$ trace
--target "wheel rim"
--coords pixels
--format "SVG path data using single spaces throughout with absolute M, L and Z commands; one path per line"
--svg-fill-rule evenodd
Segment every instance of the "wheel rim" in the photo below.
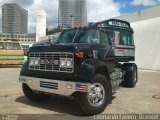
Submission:
M 90 92 L 89 90 L 87 97 L 88 95 L 88 101 L 90 104 L 90 105 L 94 106 L 98 106 L 102 104 L 104 100 L 105 95 L 105 91 L 103 85 L 99 83 L 93 83 L 91 86 Z

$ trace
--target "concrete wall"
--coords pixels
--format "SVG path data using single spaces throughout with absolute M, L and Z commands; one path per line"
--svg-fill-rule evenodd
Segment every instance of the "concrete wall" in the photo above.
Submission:
M 131 23 L 134 22 L 141 21 L 154 18 L 159 17 L 160 17 L 160 12 L 159 14 L 160 9 L 160 5 L 156 5 L 158 6 L 154 6 L 140 11 L 137 11 L 132 13 L 126 14 L 116 17 L 115 18 L 123 20 L 125 20 Z
M 119 19 L 127 21 L 131 23 L 131 25 L 135 32 L 135 36 L 136 54 L 136 62 L 139 68 L 144 69 L 156 70 L 160 70 L 160 52 L 159 54 L 160 48 L 160 12 L 159 14 L 160 9 L 160 5 L 157 5 L 143 10 L 123 15 L 116 17 L 115 18 L 115 19 Z
M 160 17 L 158 17 L 156 18 L 150 19 L 137 22 L 131 23 L 131 25 L 135 32 L 135 36 L 136 54 L 136 62 L 138 66 L 138 68 L 145 69 L 156 70 L 160 70 Z

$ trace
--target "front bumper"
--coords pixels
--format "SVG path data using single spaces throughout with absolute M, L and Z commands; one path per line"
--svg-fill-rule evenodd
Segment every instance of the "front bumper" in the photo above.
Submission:
M 90 89 L 91 84 L 89 83 L 74 82 L 66 81 L 55 80 L 51 79 L 47 79 L 31 77 L 24 76 L 20 75 L 19 77 L 19 81 L 26 84 L 33 90 L 47 93 L 56 94 L 62 95 L 69 96 L 76 92 L 88 92 Z

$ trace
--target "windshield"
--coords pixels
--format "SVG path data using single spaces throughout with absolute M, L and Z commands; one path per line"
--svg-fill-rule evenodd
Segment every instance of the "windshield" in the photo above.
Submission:
M 99 35 L 99 31 L 94 29 L 80 29 L 77 33 L 77 34 L 75 38 L 74 43 L 99 43 L 99 38 L 98 40 Z
M 99 30 L 93 29 L 83 28 L 85 29 L 81 29 L 75 30 L 77 29 L 68 30 L 63 32 L 58 39 L 58 43 L 61 44 L 76 43 L 99 43 L 99 38 L 98 40 L 99 36 Z
M 21 50 L 20 44 L 18 43 L 6 42 L 5 45 L 5 49 L 8 50 Z
M 58 39 L 58 44 L 63 44 L 72 43 L 73 41 L 73 39 L 75 35 L 77 30 L 73 29 L 72 30 L 68 30 L 61 33 L 60 37 Z

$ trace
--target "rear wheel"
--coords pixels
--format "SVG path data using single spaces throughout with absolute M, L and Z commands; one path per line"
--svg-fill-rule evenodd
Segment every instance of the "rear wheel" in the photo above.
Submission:
M 26 97 L 30 100 L 36 102 L 44 101 L 50 98 L 51 95 L 43 94 L 45 93 L 35 91 L 30 88 L 27 84 L 23 83 L 22 86 L 23 91 Z
M 78 102 L 80 106 L 80 107 L 84 113 L 84 114 L 91 115 L 98 114 L 104 111 L 106 107 L 109 103 L 111 98 L 111 90 L 109 82 L 104 75 L 100 74 L 97 74 L 94 78 L 91 83 L 91 88 L 89 92 L 87 93 L 81 93 L 77 94 L 76 99 L 77 97 L 76 101 L 78 101 Z
M 136 64 L 132 63 L 126 63 L 123 65 L 125 72 L 126 70 L 126 75 L 124 77 L 124 82 L 123 80 L 122 84 L 124 87 L 128 87 L 132 88 L 135 87 L 136 84 L 138 80 L 138 72 Z

